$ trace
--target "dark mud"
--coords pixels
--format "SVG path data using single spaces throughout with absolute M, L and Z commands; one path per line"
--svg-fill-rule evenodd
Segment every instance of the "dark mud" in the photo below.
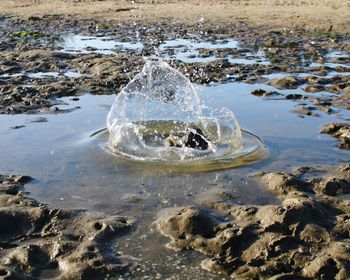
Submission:
M 132 228 L 132 221 L 124 217 L 114 216 L 105 217 L 101 214 L 87 212 L 80 210 L 66 210 L 52 208 L 27 197 L 23 191 L 23 185 L 32 178 L 24 176 L 8 176 L 0 175 L 0 219 L 1 223 L 0 242 L 0 279 L 42 279 L 47 277 L 58 279 L 101 279 L 112 278 L 124 272 L 128 267 L 128 261 L 119 256 L 114 248 L 116 238 Z

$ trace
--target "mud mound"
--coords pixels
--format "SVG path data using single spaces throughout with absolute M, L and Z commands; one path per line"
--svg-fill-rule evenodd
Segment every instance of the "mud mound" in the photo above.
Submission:
M 52 275 L 61 279 L 105 279 L 106 275 L 114 276 L 120 274 L 128 267 L 128 263 L 124 263 L 113 249 L 113 242 L 116 237 L 130 228 L 131 224 L 127 218 L 115 216 L 107 217 L 87 213 L 81 210 L 69 210 L 53 209 L 27 197 L 21 191 L 24 183 L 29 181 L 30 177 L 18 176 L 0 176 L 0 221 L 1 225 L 0 240 L 0 279 L 39 279 L 44 275 Z
M 268 189 L 276 194 L 281 200 L 281 205 L 247 206 L 228 205 L 215 209 L 211 209 L 199 207 L 185 207 L 168 209 L 160 212 L 156 224 L 161 233 L 171 239 L 167 246 L 176 250 L 190 249 L 198 251 L 212 257 L 202 262 L 202 267 L 214 273 L 231 275 L 240 279 L 349 279 L 350 275 L 349 223 L 350 205 L 346 200 L 337 199 L 331 196 L 348 192 L 350 185 L 349 177 L 324 177 L 305 180 L 300 174 L 272 173 L 261 173 L 254 176 Z M 330 184 L 337 187 L 329 187 Z

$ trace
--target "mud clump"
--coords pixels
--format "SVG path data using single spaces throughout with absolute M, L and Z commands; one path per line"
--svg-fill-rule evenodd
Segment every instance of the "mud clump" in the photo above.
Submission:
M 40 279 L 43 272 L 52 274 L 59 279 L 105 279 L 106 275 L 110 277 L 118 275 L 126 270 L 129 264 L 121 261 L 117 253 L 112 249 L 116 237 L 129 229 L 132 225 L 127 218 L 116 216 L 107 217 L 96 214 L 91 214 L 81 210 L 64 210 L 51 208 L 25 196 L 22 192 L 23 184 L 31 180 L 27 176 L 0 176 L 0 221 L 1 225 L 0 240 L 0 273 L 1 279 Z
M 161 211 L 155 223 L 161 233 L 171 239 L 167 246 L 176 250 L 190 249 L 198 251 L 211 257 L 202 262 L 202 268 L 214 273 L 227 275 L 239 279 L 350 279 L 350 244 L 348 232 L 349 228 L 348 218 L 350 213 L 350 205 L 345 201 L 332 196 L 348 192 L 349 182 L 348 178 L 340 175 L 336 178 L 324 177 L 308 179 L 303 179 L 304 174 L 313 171 L 305 169 L 305 172 L 292 174 L 282 173 L 259 173 L 253 177 L 270 191 L 274 192 L 281 201 L 281 205 L 272 205 L 260 206 L 250 205 L 242 206 L 226 203 L 225 207 L 212 205 L 208 205 L 174 208 Z M 339 185 L 333 190 L 324 191 L 321 186 L 334 183 Z
M 343 194 L 347 194 L 350 193 L 350 180 L 347 178 L 341 178 L 330 176 L 317 180 L 315 180 L 316 185 L 315 190 L 318 193 L 327 195 L 331 196 L 335 196 Z
M 321 133 L 328 134 L 335 138 L 337 138 L 339 141 L 338 147 L 341 149 L 349 150 L 350 148 L 350 124 L 342 123 L 333 123 L 326 125 L 321 131 Z

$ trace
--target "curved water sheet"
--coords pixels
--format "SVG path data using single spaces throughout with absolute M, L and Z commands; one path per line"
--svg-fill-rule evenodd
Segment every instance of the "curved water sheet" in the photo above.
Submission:
M 233 112 L 226 108 L 214 109 L 202 106 L 195 88 L 187 78 L 164 62 L 148 60 L 141 73 L 136 76 L 118 95 L 107 117 L 107 128 L 109 132 L 109 137 L 107 147 L 113 153 L 121 156 L 140 161 L 154 162 L 185 166 L 194 165 L 202 165 L 212 169 L 211 165 L 224 165 L 235 166 L 256 161 L 266 155 L 263 143 L 255 136 L 247 132 L 242 132 Z

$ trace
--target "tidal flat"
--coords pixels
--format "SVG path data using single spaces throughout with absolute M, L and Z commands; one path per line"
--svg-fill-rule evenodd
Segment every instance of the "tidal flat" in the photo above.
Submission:
M 328 24 L 310 14 L 308 19 L 295 19 L 298 24 L 283 26 L 285 16 L 257 23 L 256 19 L 260 14 L 251 10 L 254 18 L 228 21 L 222 19 L 222 5 L 228 5 L 225 0 L 214 5 L 208 16 L 184 13 L 185 20 L 179 20 L 179 15 L 164 16 L 169 5 L 181 7 L 181 3 L 119 3 L 103 17 L 99 14 L 92 18 L 90 8 L 98 2 L 78 2 L 75 16 L 68 16 L 58 7 L 55 15 L 50 3 L 27 3 L 14 7 L 6 1 L 7 12 L 0 12 L 0 234 L 0 279 L 307 279 L 350 279 L 350 34 L 342 17 L 349 13 L 349 6 L 344 6 L 341 16 Z M 226 107 L 234 113 L 242 129 L 258 136 L 264 144 L 267 153 L 243 158 L 230 165 L 192 166 L 135 161 L 112 154 L 106 148 L 108 133 L 104 131 L 108 112 L 117 95 L 141 70 L 147 60 L 156 58 L 165 62 L 187 77 L 193 84 L 203 105 L 215 108 Z M 138 16 L 141 12 L 155 8 L 154 18 Z M 103 8 L 110 9 L 110 1 L 101 1 Z M 242 13 L 247 14 L 252 0 L 246 7 L 242 7 Z M 270 9 L 276 11 L 287 7 L 282 5 Z M 113 19 L 113 12 L 121 16 Z M 196 5 L 191 1 L 183 5 Z

